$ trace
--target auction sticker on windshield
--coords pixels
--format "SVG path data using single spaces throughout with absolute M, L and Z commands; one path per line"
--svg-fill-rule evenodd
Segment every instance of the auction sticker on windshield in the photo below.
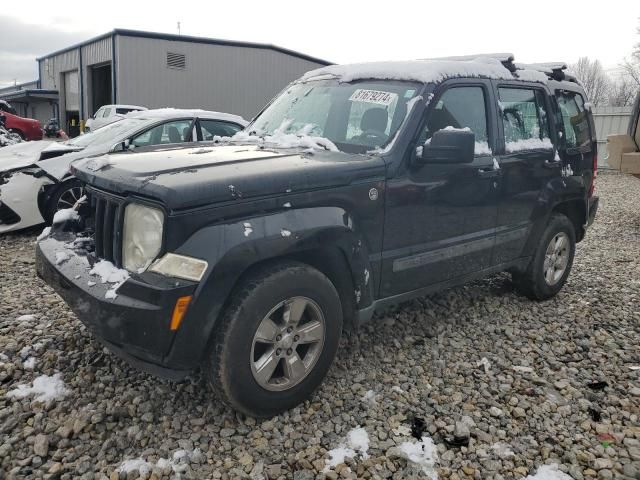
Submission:
M 388 106 L 397 98 L 397 94 L 392 92 L 379 91 L 375 90 L 361 89 L 356 89 L 349 99 L 350 101 L 355 102 L 364 102 L 377 104 L 381 105 Z

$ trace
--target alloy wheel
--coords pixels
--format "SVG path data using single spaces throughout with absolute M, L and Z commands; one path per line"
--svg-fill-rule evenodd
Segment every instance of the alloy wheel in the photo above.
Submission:
M 545 253 L 545 258 L 543 266 L 544 279 L 549 286 L 553 286 L 559 282 L 563 276 L 568 266 L 570 254 L 570 239 L 566 232 L 559 232 L 553 237 L 548 246 Z
M 254 335 L 251 352 L 251 368 L 254 378 L 260 386 L 270 391 L 281 391 L 289 389 L 300 383 L 312 371 L 322 352 L 325 338 L 325 320 L 322 311 L 316 302 L 307 297 L 297 296 L 283 301 L 270 310 L 260 323 Z

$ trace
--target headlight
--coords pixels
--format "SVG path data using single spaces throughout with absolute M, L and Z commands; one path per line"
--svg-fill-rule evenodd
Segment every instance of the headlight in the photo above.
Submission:
M 158 255 L 162 244 L 164 215 L 161 210 L 137 204 L 129 204 L 126 208 L 124 217 L 123 240 L 123 266 L 128 270 L 142 273 Z
M 206 271 L 208 264 L 206 261 L 182 255 L 172 253 L 168 253 L 152 264 L 148 271 L 150 271 L 169 276 L 195 281 L 200 281 Z

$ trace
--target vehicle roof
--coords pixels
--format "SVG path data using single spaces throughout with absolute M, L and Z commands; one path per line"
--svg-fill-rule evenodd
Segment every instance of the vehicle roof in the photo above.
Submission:
M 135 105 L 119 104 L 110 104 L 106 105 L 102 105 L 100 108 L 110 107 L 121 108 L 125 108 L 141 110 L 148 110 L 147 107 L 139 106 Z
M 439 83 L 450 78 L 479 78 L 546 83 L 552 80 L 576 84 L 577 80 L 566 71 L 567 65 L 563 62 L 554 62 L 530 64 L 514 64 L 514 54 L 500 53 L 501 54 L 483 54 L 420 60 L 376 62 L 326 66 L 306 73 L 297 81 L 302 82 L 324 79 L 335 79 L 341 82 L 348 82 L 360 80 L 395 80 L 414 81 L 422 83 Z
M 127 113 L 124 117 L 127 118 L 154 119 L 164 119 L 184 117 L 195 117 L 207 119 L 227 121 L 236 123 L 245 126 L 249 123 L 246 120 L 240 116 L 222 112 L 210 111 L 199 109 L 188 109 L 166 108 L 162 108 L 160 109 L 152 109 L 141 111 L 135 111 Z

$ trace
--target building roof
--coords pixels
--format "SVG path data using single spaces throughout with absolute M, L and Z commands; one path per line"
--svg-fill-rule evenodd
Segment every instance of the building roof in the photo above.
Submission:
M 218 39 L 211 38 L 142 31 L 117 28 L 109 32 L 51 53 L 36 59 L 38 62 L 69 51 L 75 50 L 89 44 L 117 35 L 121 36 L 184 42 L 226 46 L 230 46 L 262 49 L 275 51 L 280 53 L 323 65 L 331 65 L 331 62 L 304 54 L 296 51 L 270 44 Z

